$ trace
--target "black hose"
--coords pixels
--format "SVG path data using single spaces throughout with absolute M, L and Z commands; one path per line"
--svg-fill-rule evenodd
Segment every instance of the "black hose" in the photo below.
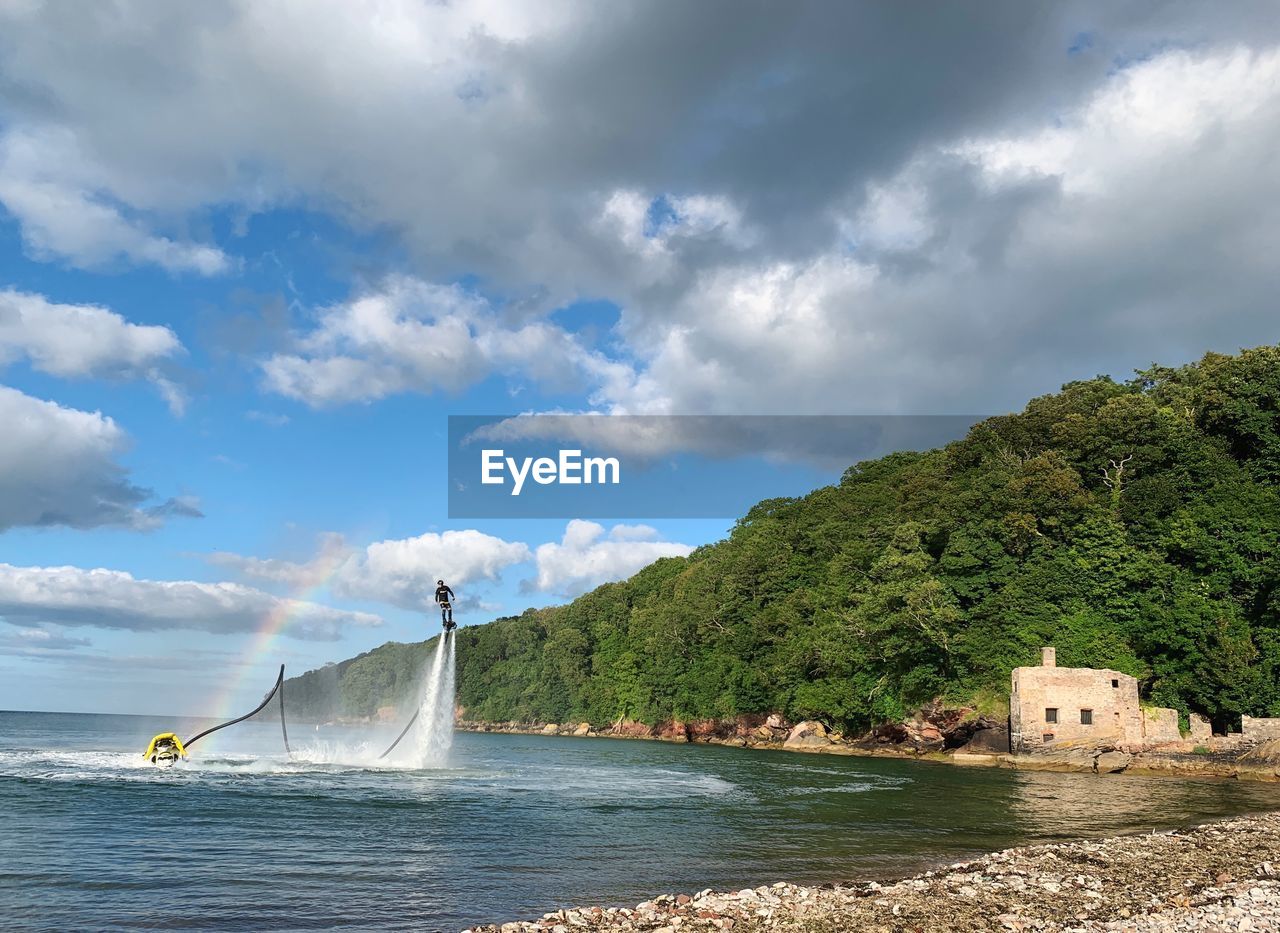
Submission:
M 196 741 L 212 733 L 251 718 L 264 709 L 283 685 L 285 668 L 282 663 L 276 683 L 260 704 L 252 711 L 242 716 L 228 721 L 201 732 L 184 742 L 184 747 L 188 748 Z M 282 729 L 284 728 L 283 711 L 282 703 Z M 285 738 L 287 750 L 287 732 Z
M 391 745 L 379 756 L 378 760 L 381 760 L 391 753 L 405 736 L 416 721 L 418 717 L 420 710 L 416 710 L 403 730 Z
M 283 740 L 287 757 L 291 758 L 291 749 L 289 743 L 285 715 L 285 693 L 283 685 L 283 678 L 284 666 L 282 665 L 277 687 L 280 697 L 280 717 Z

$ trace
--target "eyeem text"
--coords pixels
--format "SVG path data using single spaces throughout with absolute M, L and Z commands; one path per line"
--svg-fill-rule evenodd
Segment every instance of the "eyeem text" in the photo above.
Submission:
M 502 449 L 483 449 L 482 454 L 482 483 L 502 485 L 507 481 L 506 474 L 510 474 L 513 484 L 511 495 L 519 496 L 527 478 L 531 478 L 540 485 L 620 484 L 620 465 L 617 458 L 583 457 L 580 449 L 559 450 L 558 458 L 544 457 L 538 458 L 526 457 L 519 461 L 513 457 L 506 457 Z

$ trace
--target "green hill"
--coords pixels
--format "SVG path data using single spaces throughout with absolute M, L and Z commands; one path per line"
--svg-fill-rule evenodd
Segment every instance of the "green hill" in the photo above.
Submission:
M 1243 713 L 1280 716 L 1280 496 L 1280 347 L 1263 347 L 1232 356 L 1212 354 L 1182 369 L 1155 367 L 1122 384 L 1101 376 L 1031 401 L 1021 413 L 981 421 L 965 438 L 935 451 L 896 454 L 854 466 L 835 484 L 800 498 L 762 501 L 738 522 L 728 538 L 682 559 L 662 559 L 626 581 L 605 585 L 567 604 L 458 630 L 458 693 L 470 717 L 491 720 L 610 722 L 624 716 L 653 723 L 780 710 L 792 719 L 818 718 L 851 731 L 894 719 L 934 698 L 998 705 L 1007 695 L 1011 667 L 1037 663 L 1039 646 L 1056 644 L 1060 664 L 1112 667 L 1138 676 L 1148 700 L 1228 722 Z M 290 681 L 290 702 L 315 715 L 363 714 L 404 697 L 429 646 L 390 644 L 350 661 Z

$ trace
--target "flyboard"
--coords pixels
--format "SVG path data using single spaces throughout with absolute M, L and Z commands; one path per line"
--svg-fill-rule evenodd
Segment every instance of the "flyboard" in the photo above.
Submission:
M 171 767 L 179 761 L 188 758 L 188 749 L 196 742 L 213 733 L 251 718 L 263 710 L 278 693 L 280 697 L 280 716 L 282 735 L 286 754 L 291 756 L 284 711 L 284 675 L 285 667 L 282 663 L 276 682 L 257 707 L 250 712 L 207 729 L 183 741 L 173 732 L 159 734 L 152 739 L 142 757 L 160 767 Z
M 421 707 L 417 708 L 403 729 L 387 749 L 379 755 L 377 760 L 385 759 L 399 744 L 409 732 L 417 720 L 421 711 Z M 447 638 L 456 628 L 456 623 L 447 623 L 444 634 Z

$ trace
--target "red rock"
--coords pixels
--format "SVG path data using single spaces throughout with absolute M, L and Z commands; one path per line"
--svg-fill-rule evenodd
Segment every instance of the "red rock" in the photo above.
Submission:
M 611 734 L 632 737 L 647 737 L 651 735 L 653 730 L 647 725 L 637 721 L 626 719 L 622 719 L 615 723 L 610 730 Z

